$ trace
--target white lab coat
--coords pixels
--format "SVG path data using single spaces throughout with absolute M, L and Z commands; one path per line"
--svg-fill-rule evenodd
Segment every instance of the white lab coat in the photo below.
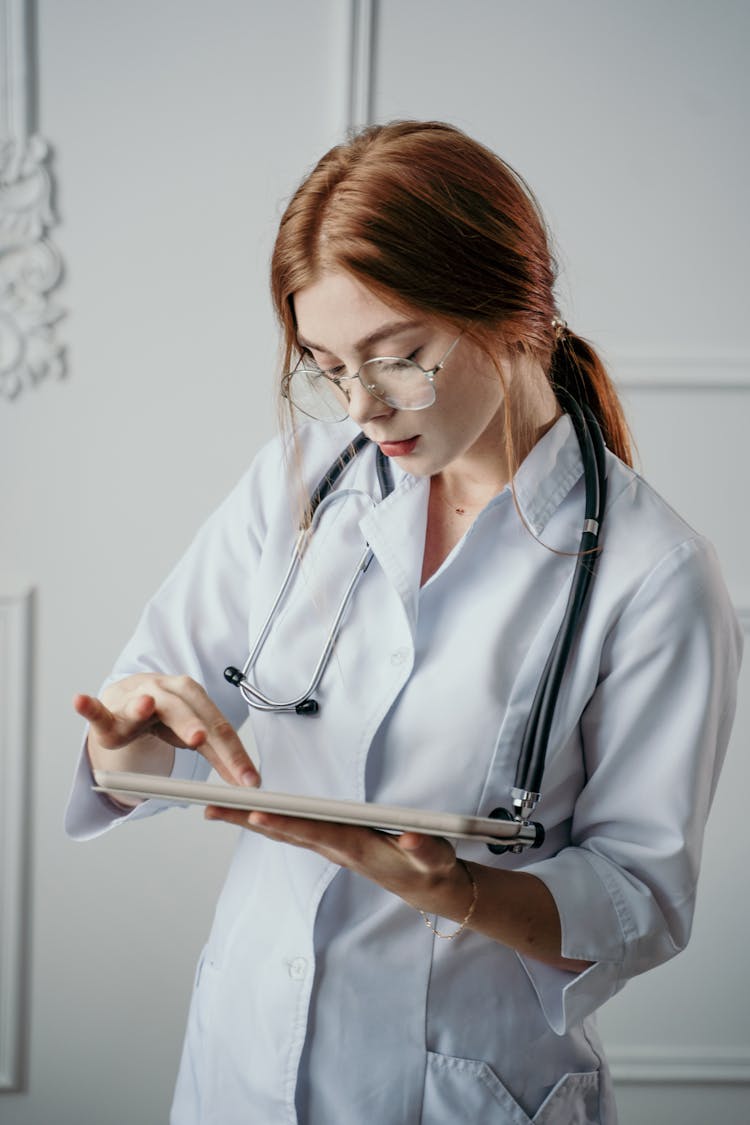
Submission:
M 540 851 L 493 857 L 483 845 L 460 844 L 459 855 L 503 867 L 522 867 L 546 882 L 560 910 L 564 956 L 595 962 L 580 976 L 550 968 L 469 930 L 453 943 L 433 937 L 415 911 L 395 896 L 309 852 L 242 833 L 198 970 L 172 1115 L 172 1124 L 451 1125 L 466 1122 L 551 1125 L 616 1121 L 614 1102 L 593 1013 L 630 978 L 677 953 L 688 941 L 704 824 L 731 726 L 741 638 L 711 547 L 672 511 L 636 473 L 609 457 L 609 500 L 600 566 L 570 674 L 560 695 L 538 817 L 548 830 Z M 256 671 L 259 686 L 278 698 L 291 698 L 305 689 L 343 589 L 367 539 L 376 556 L 359 587 L 320 690 L 318 716 L 252 714 L 266 788 L 486 815 L 508 801 L 525 719 L 563 609 L 574 559 L 549 549 L 576 551 L 584 512 L 579 448 L 568 419 L 562 417 L 535 447 L 516 475 L 515 489 L 525 528 L 508 487 L 486 507 L 437 573 L 419 588 L 429 483 L 394 468 L 395 491 L 377 507 L 354 493 L 324 514 L 290 599 L 280 613 Z M 279 441 L 266 447 L 153 599 L 112 675 L 157 669 L 193 675 L 237 726 L 247 717 L 241 697 L 221 676 L 226 664 L 240 664 L 266 616 L 290 557 L 298 502 L 282 483 L 287 464 Z M 69 832 L 83 838 L 161 809 L 151 800 L 124 818 L 91 789 L 83 760 L 66 818 Z M 348 425 L 304 427 L 300 437 L 306 489 L 310 490 L 355 431 Z M 350 467 L 340 487 L 378 497 L 373 446 Z M 174 775 L 203 778 L 208 772 L 201 755 L 179 750 Z

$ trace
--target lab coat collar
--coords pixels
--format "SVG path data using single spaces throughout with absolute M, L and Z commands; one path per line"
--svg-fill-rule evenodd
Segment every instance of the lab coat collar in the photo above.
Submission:
M 514 483 L 517 502 L 523 517 L 537 536 L 541 534 L 552 516 L 582 475 L 583 465 L 579 444 L 569 415 L 562 415 L 535 445 L 517 471 Z

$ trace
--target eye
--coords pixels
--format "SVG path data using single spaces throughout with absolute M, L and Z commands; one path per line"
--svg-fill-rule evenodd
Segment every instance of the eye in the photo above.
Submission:
M 303 348 L 300 353 L 300 363 L 302 367 L 317 374 L 324 374 L 312 353 L 309 349 Z
M 343 365 L 338 365 L 334 368 L 323 369 L 309 349 L 305 348 L 301 352 L 302 365 L 309 370 L 328 379 L 333 380 L 345 374 L 345 369 Z

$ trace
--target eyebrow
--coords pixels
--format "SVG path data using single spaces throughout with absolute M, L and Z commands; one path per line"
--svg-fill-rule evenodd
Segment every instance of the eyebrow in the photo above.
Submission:
M 354 351 L 362 352 L 369 347 L 371 347 L 385 339 L 401 333 L 409 329 L 423 327 L 423 322 L 411 320 L 407 321 L 400 320 L 389 322 L 359 340 L 355 345 Z M 298 334 L 297 341 L 300 347 L 333 355 L 328 349 L 323 346 L 308 341 Z

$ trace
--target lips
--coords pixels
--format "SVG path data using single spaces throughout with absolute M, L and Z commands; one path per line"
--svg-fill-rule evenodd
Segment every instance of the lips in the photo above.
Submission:
M 418 440 L 418 436 L 399 441 L 382 441 L 377 443 L 383 454 L 388 457 L 396 457 L 408 455 L 415 449 Z

